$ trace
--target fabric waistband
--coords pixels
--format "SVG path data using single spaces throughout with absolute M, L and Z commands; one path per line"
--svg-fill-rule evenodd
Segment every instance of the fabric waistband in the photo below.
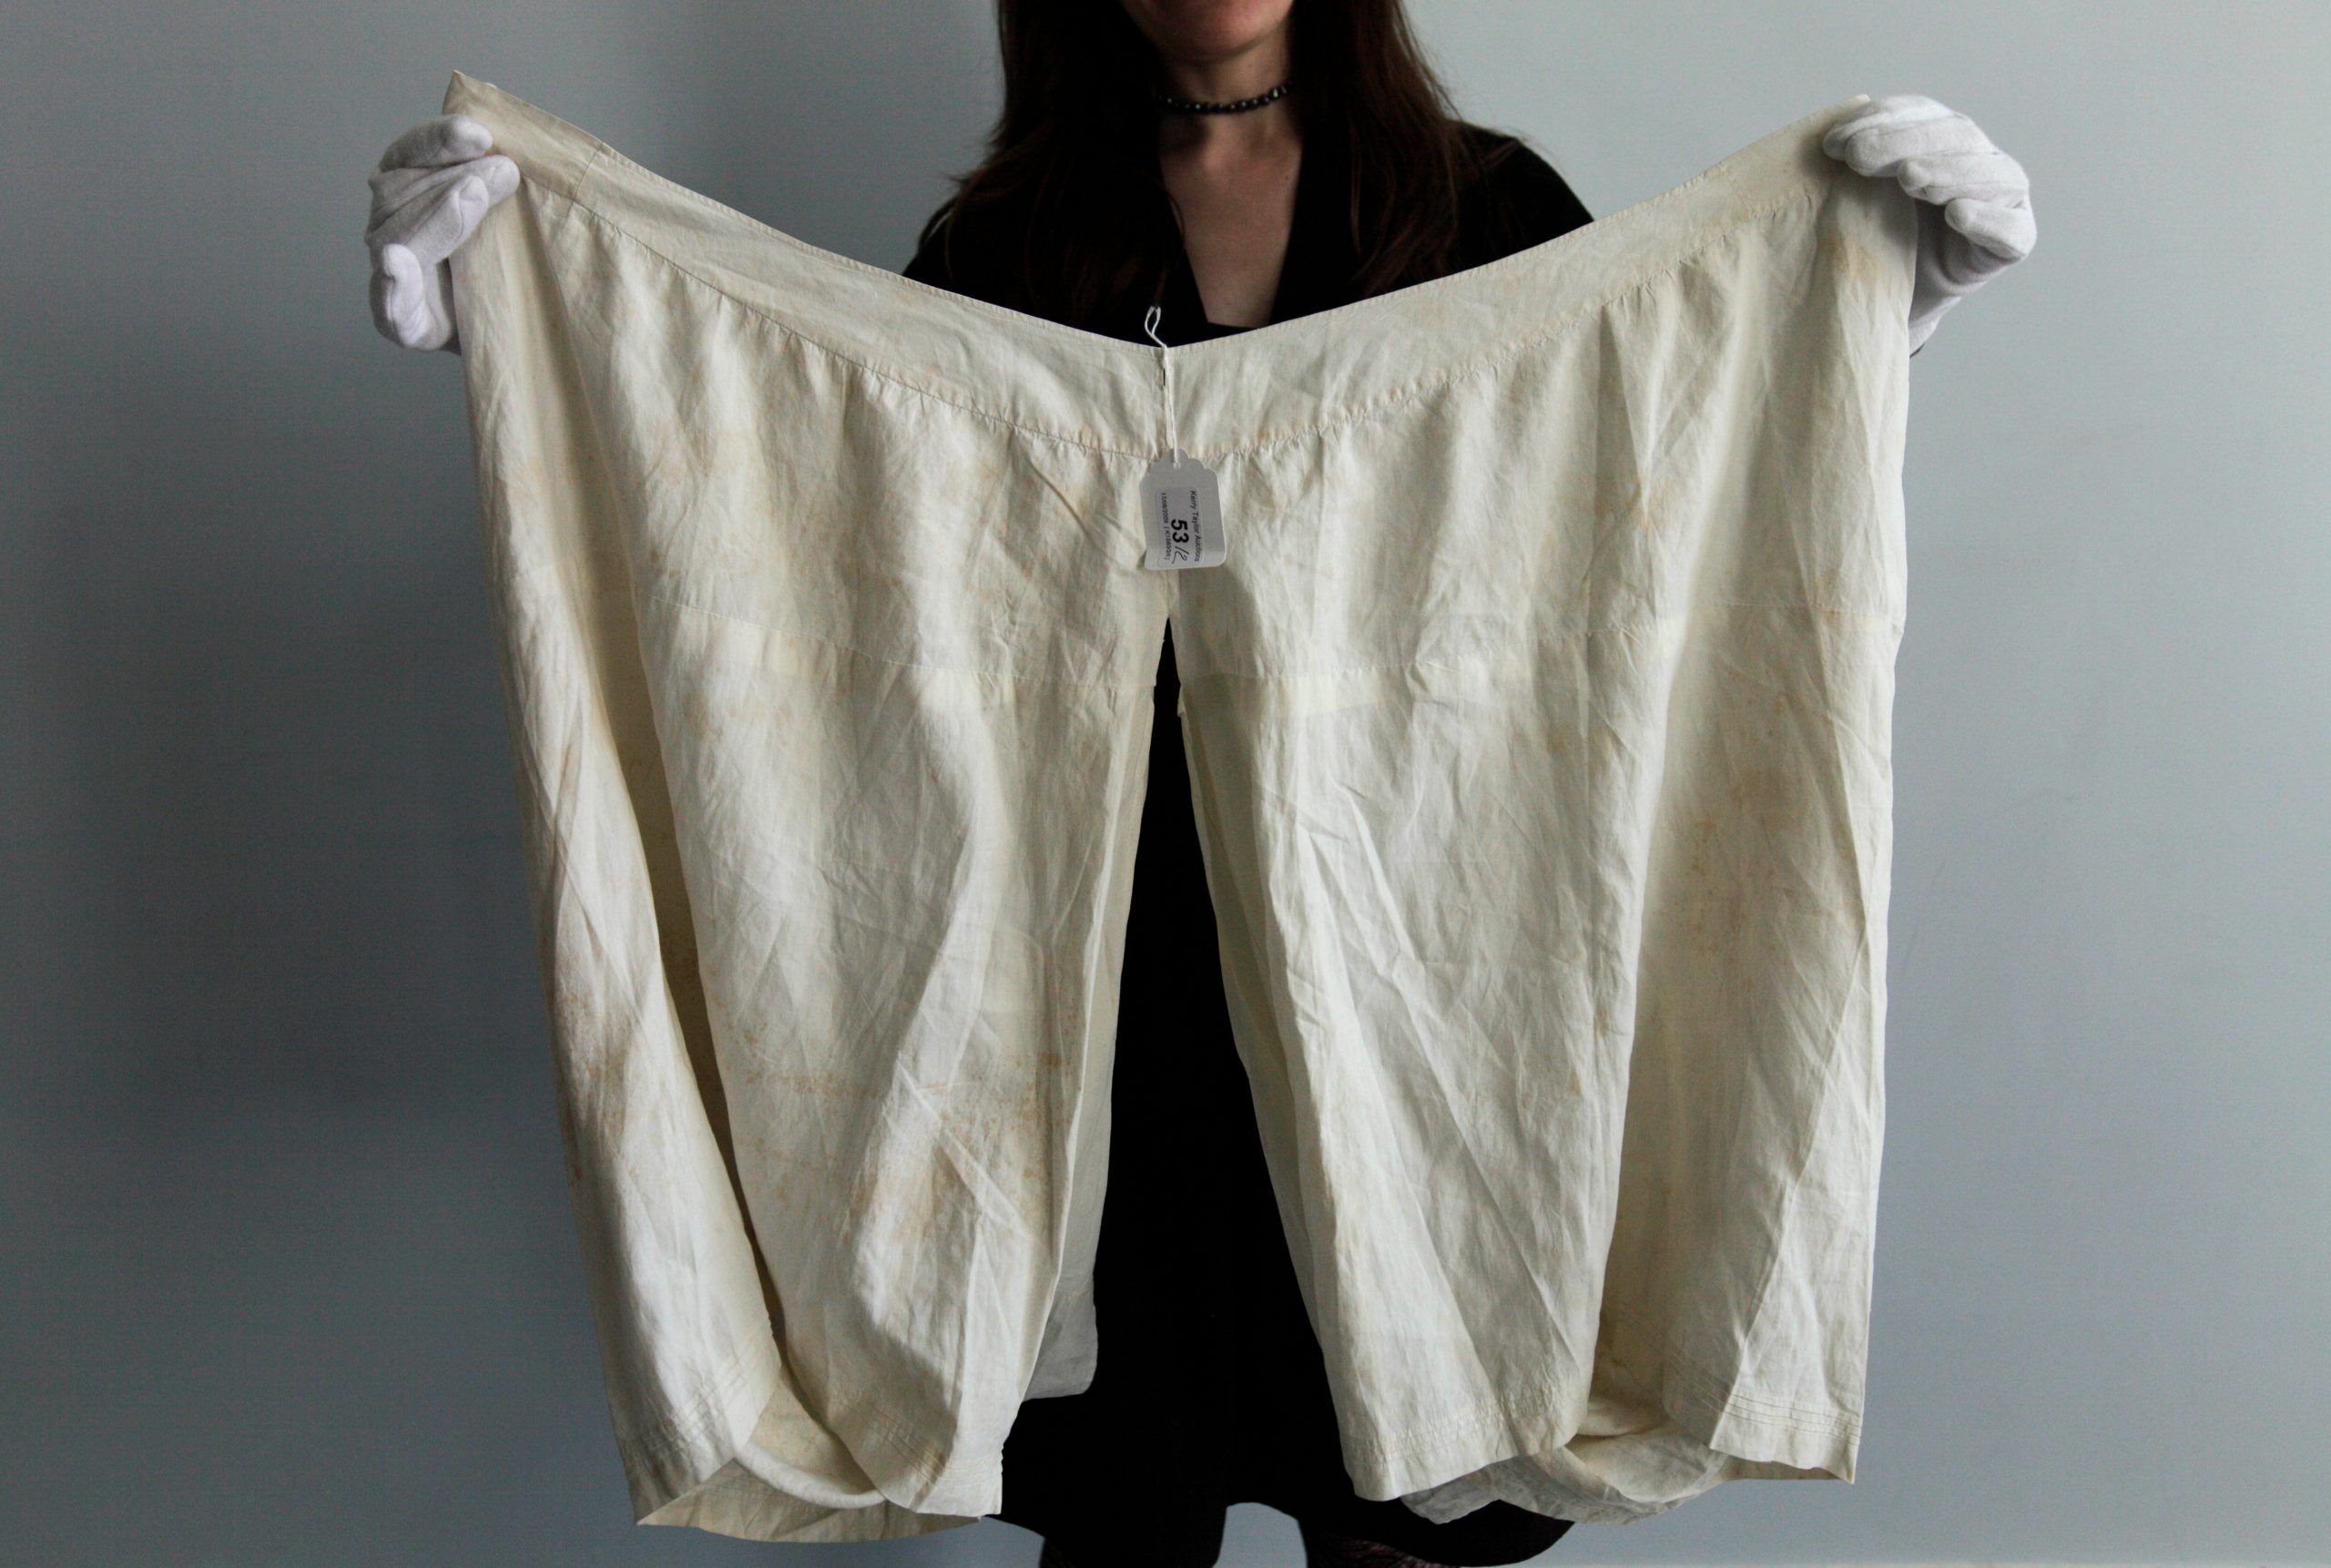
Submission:
M 1179 445 L 1207 461 L 1361 419 L 1542 341 L 1598 307 L 1670 271 L 1729 230 L 1860 178 L 1820 151 L 1821 135 L 1841 116 L 1870 100 L 1859 94 L 1778 129 L 1674 188 L 1554 239 L 1464 271 L 1243 332 L 1159 350 L 966 297 L 812 245 L 647 169 L 597 137 L 494 85 L 454 71 L 443 108 L 480 119 L 527 182 L 581 206 L 622 236 L 787 333 L 920 392 L 1040 436 L 1145 460 L 1166 450 L 1166 358 Z

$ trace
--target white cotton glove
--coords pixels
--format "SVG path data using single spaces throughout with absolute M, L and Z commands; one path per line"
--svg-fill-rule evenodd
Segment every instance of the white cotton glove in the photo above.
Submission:
M 1841 119 L 1824 135 L 1823 150 L 1865 176 L 1896 178 L 1918 203 L 1918 256 L 1909 327 L 1912 352 L 1921 347 L 1949 307 L 2031 251 L 2036 234 L 2028 177 L 2020 163 L 1995 147 L 1970 118 L 1925 96 L 1901 95 L 1880 97 Z
M 491 131 L 470 116 L 448 115 L 425 120 L 394 137 L 368 179 L 372 199 L 364 239 L 372 258 L 369 299 L 375 325 L 382 334 L 403 347 L 459 351 L 449 258 L 494 205 L 517 189 L 520 170 L 509 158 L 491 153 Z

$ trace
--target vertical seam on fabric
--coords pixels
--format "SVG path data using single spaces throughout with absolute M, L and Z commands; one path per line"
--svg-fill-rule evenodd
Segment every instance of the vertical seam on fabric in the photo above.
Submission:
M 591 156 L 583 165 L 572 182 L 573 188 L 568 192 L 554 194 L 565 194 L 568 199 L 581 205 L 589 206 L 584 197 L 612 149 L 610 145 L 603 141 L 595 141 Z

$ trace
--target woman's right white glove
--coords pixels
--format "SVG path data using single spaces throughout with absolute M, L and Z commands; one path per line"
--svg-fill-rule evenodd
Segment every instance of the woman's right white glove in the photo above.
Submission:
M 508 157 L 491 153 L 492 133 L 483 123 L 468 116 L 446 115 L 425 120 L 394 137 L 368 179 L 372 199 L 364 240 L 372 257 L 369 300 L 375 324 L 382 335 L 405 348 L 460 350 L 448 257 L 469 237 L 493 205 L 516 191 L 520 170 Z

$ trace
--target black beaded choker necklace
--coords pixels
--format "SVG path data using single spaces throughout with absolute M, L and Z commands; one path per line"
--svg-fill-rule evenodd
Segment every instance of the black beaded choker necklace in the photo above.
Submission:
M 1283 82 L 1264 94 L 1237 100 L 1222 101 L 1207 101 L 1179 98 L 1160 92 L 1154 95 L 1158 107 L 1171 112 L 1195 114 L 1219 114 L 1245 112 L 1258 108 L 1278 100 L 1289 92 L 1291 82 Z

